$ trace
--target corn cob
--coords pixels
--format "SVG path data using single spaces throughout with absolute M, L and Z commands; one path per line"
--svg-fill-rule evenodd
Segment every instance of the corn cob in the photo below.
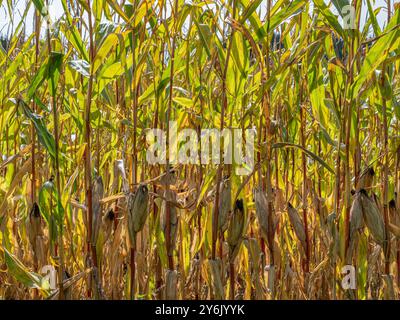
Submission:
M 229 245 L 230 251 L 230 260 L 233 261 L 237 254 L 239 249 L 242 238 L 244 227 L 244 207 L 242 199 L 236 200 L 234 211 L 229 224 L 228 231 L 228 237 L 227 241 Z
M 128 210 L 129 208 L 128 217 L 128 230 L 131 246 L 131 248 L 135 248 L 136 244 L 136 234 L 142 230 L 148 215 L 148 201 L 149 199 L 148 188 L 145 184 L 141 184 L 133 195 L 131 192 L 128 197 Z
M 360 190 L 361 203 L 363 214 L 364 221 L 373 238 L 379 245 L 383 246 L 386 239 L 385 228 L 384 222 L 381 214 L 377 206 L 374 201 L 370 198 L 364 189 Z
M 289 220 L 292 225 L 293 229 L 304 250 L 305 253 L 306 251 L 306 236 L 303 223 L 297 211 L 291 204 L 292 203 L 288 203 L 288 210 Z
M 176 238 L 177 234 L 178 222 L 177 208 L 170 203 L 169 205 L 170 215 L 170 228 L 169 243 L 166 243 L 167 252 L 168 256 L 172 256 L 173 252 L 175 248 Z M 167 241 L 166 232 L 167 232 L 166 215 L 167 204 L 165 200 L 162 203 L 161 213 L 161 217 L 160 221 L 162 229 L 164 233 L 165 240 Z M 171 190 L 166 190 L 164 193 L 164 198 L 168 201 L 176 202 L 176 193 Z

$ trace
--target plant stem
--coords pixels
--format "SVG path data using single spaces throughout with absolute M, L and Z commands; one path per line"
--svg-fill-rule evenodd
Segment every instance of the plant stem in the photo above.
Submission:
M 88 254 L 91 255 L 93 265 L 97 270 L 96 244 L 92 243 L 92 234 L 93 212 L 92 199 L 93 195 L 92 188 L 92 176 L 91 153 L 91 105 L 93 86 L 93 66 L 95 55 L 95 50 L 93 37 L 92 13 L 90 0 L 87 0 L 88 12 L 89 40 L 89 51 L 91 65 L 89 78 L 86 104 L 84 120 L 85 122 L 85 180 L 86 198 L 88 229 L 87 236 L 88 250 Z M 89 288 L 89 297 L 91 294 L 91 288 Z

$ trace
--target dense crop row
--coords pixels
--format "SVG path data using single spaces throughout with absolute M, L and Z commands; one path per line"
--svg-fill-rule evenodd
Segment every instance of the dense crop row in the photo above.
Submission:
M 398 298 L 400 294 L 400 77 L 400 8 L 390 0 L 380 8 L 373 1 L 276 0 L 161 1 L 135 0 L 59 1 L 63 9 L 60 19 L 51 21 L 45 0 L 28 1 L 18 20 L 13 12 L 14 0 L 0 1 L 10 20 L 9 29 L 3 30 L 0 55 L 0 299 L 367 299 Z M 150 146 L 145 133 L 154 128 L 165 130 L 168 144 L 171 121 L 176 121 L 178 129 L 193 128 L 200 138 L 202 128 L 237 130 L 255 129 L 255 165 L 247 176 L 237 174 L 237 164 L 176 164 L 168 154 L 164 164 L 151 164 L 145 159 Z M 345 28 L 341 21 L 347 19 L 346 5 L 354 6 L 354 29 Z M 33 32 L 26 32 L 26 24 L 33 25 Z M 33 22 L 28 18 L 33 10 Z

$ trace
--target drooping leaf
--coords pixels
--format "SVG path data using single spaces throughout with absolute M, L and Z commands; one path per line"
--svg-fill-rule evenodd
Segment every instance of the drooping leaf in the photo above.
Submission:
M 335 174 L 335 171 L 320 157 L 314 153 L 306 149 L 300 145 L 295 144 L 286 142 L 279 142 L 281 143 L 277 143 L 273 144 L 272 148 L 296 148 L 300 150 L 306 154 L 308 156 L 314 160 L 318 162 L 329 171 L 333 174 Z
M 23 265 L 21 261 L 6 249 L 7 248 L 1 247 L 4 252 L 5 261 L 7 266 L 8 272 L 11 275 L 19 282 L 26 286 L 26 287 L 31 288 L 39 289 L 44 296 L 48 296 L 50 294 L 49 289 L 49 285 L 47 281 L 41 276 L 35 273 L 31 272 Z
M 46 149 L 49 153 L 52 158 L 55 159 L 55 141 L 53 136 L 48 130 L 45 123 L 44 119 L 40 116 L 32 111 L 28 105 L 24 101 L 20 99 L 18 102 L 18 106 L 22 108 L 23 112 L 28 119 L 33 123 L 40 142 Z
M 379 38 L 374 44 L 368 52 L 366 56 L 360 71 L 350 91 L 353 97 L 360 94 L 360 90 L 364 84 L 369 78 L 385 60 L 392 49 L 397 49 L 400 42 L 400 29 L 398 26 L 400 23 L 400 10 L 397 10 L 395 15 L 393 16 L 385 30 L 384 35 Z

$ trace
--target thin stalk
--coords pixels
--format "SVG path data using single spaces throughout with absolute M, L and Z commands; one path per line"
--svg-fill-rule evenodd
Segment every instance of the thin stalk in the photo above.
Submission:
M 220 188 L 222 177 L 223 166 L 220 162 L 217 172 L 216 187 L 216 194 L 214 204 L 214 210 L 212 220 L 212 259 L 215 260 L 216 256 L 216 245 L 218 237 L 218 223 L 219 209 Z M 224 68 L 222 76 L 222 104 L 220 118 L 220 132 L 222 132 L 225 126 L 224 122 L 225 118 L 225 111 L 228 107 L 228 101 L 226 92 L 227 90 L 226 86 L 228 66 L 229 65 L 230 55 L 232 48 L 233 41 L 230 41 L 227 51 L 226 56 Z M 219 150 L 220 154 L 219 158 L 222 163 L 224 145 L 222 144 Z M 236 2 L 237 1 L 233 0 L 233 16 L 235 15 L 236 7 Z M 234 28 L 231 28 L 231 39 L 233 38 L 235 30 Z
M 385 260 L 385 274 L 388 275 L 390 274 L 390 256 L 391 250 L 390 245 L 389 222 L 389 214 L 388 201 L 389 203 L 388 190 L 389 185 L 388 183 L 389 167 L 388 144 L 388 130 L 387 107 L 387 103 L 386 98 L 382 96 L 383 129 L 384 146 L 383 149 L 384 154 L 383 165 L 383 171 L 382 180 L 383 190 L 382 194 L 383 208 L 383 214 L 385 226 L 385 234 L 386 240 L 384 246 L 383 245 Z M 383 87 L 385 86 L 385 82 L 387 67 L 384 63 L 381 77 L 381 81 L 380 85 Z M 387 0 L 387 11 L 388 15 L 387 18 L 389 23 L 391 16 L 391 5 L 390 0 Z
M 136 55 L 135 57 L 136 45 L 135 30 L 132 26 L 132 80 L 131 93 L 133 113 L 133 137 L 132 168 L 131 172 L 133 176 L 133 184 L 136 189 L 137 181 L 137 106 L 137 96 L 136 73 Z M 131 271 L 130 280 L 131 281 L 130 286 L 130 297 L 133 301 L 135 297 L 135 262 L 136 240 L 135 242 L 135 247 L 131 249 L 130 253 L 131 257 L 131 261 L 130 262 L 131 266 L 130 271 Z M 137 6 L 137 1 L 134 1 L 134 6 L 133 11 L 135 15 Z
M 271 126 L 271 94 L 270 89 L 264 90 L 263 97 L 263 107 L 265 114 L 266 126 L 265 124 L 266 149 L 267 147 L 266 154 L 266 188 L 268 211 L 270 213 L 268 217 L 268 225 L 271 226 L 273 225 L 272 215 L 274 208 L 273 208 L 272 181 L 272 170 L 271 166 L 273 137 L 272 137 L 270 128 Z M 270 42 L 270 20 L 271 16 L 272 0 L 267 0 L 267 10 L 266 14 L 267 24 L 267 33 L 265 46 L 266 68 L 266 80 L 270 78 L 271 71 Z M 268 230 L 268 246 L 269 252 L 270 268 L 273 268 L 275 264 L 274 257 L 273 247 L 274 237 L 274 233 Z M 272 297 L 274 299 L 274 289 Z
M 383 190 L 382 194 L 384 223 L 385 223 L 385 230 L 386 242 L 384 246 L 385 264 L 385 274 L 389 276 L 390 270 L 390 244 L 389 223 L 388 200 L 388 175 L 389 169 L 388 171 L 389 166 L 388 147 L 388 128 L 387 121 L 386 100 L 384 97 L 382 103 L 383 123 L 384 145 L 383 149 L 384 155 L 384 159 L 382 180 Z M 384 82 L 384 80 L 385 68 L 383 72 L 383 76 L 382 77 Z
M 400 173 L 399 175 L 400 169 L 400 146 L 398 146 L 396 152 L 396 167 L 395 165 L 396 173 L 395 178 L 396 184 L 397 198 L 395 198 L 396 208 L 396 210 L 399 210 L 400 198 Z M 397 239 L 395 244 L 396 248 L 396 253 L 397 273 L 397 286 L 400 287 L 400 239 Z
M 61 199 L 60 175 L 59 160 L 59 127 L 57 105 L 56 96 L 50 97 L 52 108 L 54 127 L 55 151 L 55 161 L 56 183 L 56 188 L 58 199 Z M 64 300 L 63 280 L 64 274 L 64 262 L 64 258 L 63 238 L 62 225 L 60 228 L 58 235 L 59 262 L 58 273 L 59 299 Z M 47 25 L 46 33 L 48 52 L 49 58 L 52 53 L 51 42 L 50 29 Z M 46 0 L 46 4 L 48 7 L 48 0 Z
M 84 117 L 85 125 L 85 179 L 86 201 L 88 220 L 87 218 L 88 223 L 87 242 L 88 245 L 87 249 L 92 260 L 93 265 L 97 270 L 97 263 L 96 244 L 92 242 L 92 230 L 93 216 L 92 195 L 93 197 L 92 188 L 92 176 L 91 153 L 91 116 L 90 118 L 93 87 L 93 70 L 91 66 L 88 83 L 88 87 L 86 105 Z M 89 48 L 90 62 L 93 63 L 95 55 L 95 49 L 93 37 L 92 13 L 90 0 L 87 1 L 88 11 L 89 41 Z M 91 288 L 89 288 L 89 297 L 91 294 Z
M 344 231 L 345 237 L 345 253 L 347 253 L 349 243 L 350 221 L 351 195 L 351 174 L 350 163 L 351 159 L 350 152 L 350 140 L 351 136 L 352 116 L 352 110 L 354 102 L 352 98 L 350 101 L 346 98 L 347 92 L 347 88 L 353 84 L 354 76 L 354 68 L 353 64 L 355 40 L 355 30 L 349 30 L 349 37 L 348 60 L 348 77 L 346 83 L 346 88 L 343 93 L 343 100 L 345 104 L 345 115 L 343 119 L 343 127 L 345 131 L 345 158 L 343 176 L 343 180 L 345 184 L 344 201 L 345 215 L 345 227 Z M 357 4 L 354 1 L 353 6 Z
M 171 59 L 170 79 L 169 84 L 169 97 L 167 110 L 166 115 L 166 147 L 167 151 L 166 164 L 165 170 L 168 175 L 170 171 L 169 146 L 169 124 L 172 106 L 173 93 L 174 75 L 175 48 L 176 44 L 176 35 L 175 24 L 174 26 L 172 38 Z M 174 270 L 174 262 L 173 257 L 169 248 L 171 243 L 170 239 L 171 233 L 171 220 L 170 203 L 166 200 L 166 238 L 168 257 L 168 266 L 169 270 Z M 177 15 L 179 1 L 175 0 L 173 15 L 176 19 L 175 15 Z M 168 193 L 170 187 L 167 182 L 166 189 Z
M 309 273 L 310 261 L 310 243 L 308 231 L 307 200 L 307 192 L 308 194 L 307 185 L 307 164 L 304 151 L 302 154 L 302 171 L 303 175 L 302 194 L 303 212 L 304 230 L 306 238 L 306 258 L 305 262 L 304 271 L 307 275 Z M 303 83 L 304 82 L 300 81 L 300 90 L 299 94 L 300 98 L 300 117 L 301 129 L 300 134 L 301 144 L 303 148 L 306 148 L 306 141 L 305 130 L 306 126 L 305 107 L 302 100 L 303 98 Z
M 155 274 L 155 276 L 156 296 L 159 301 L 162 297 L 161 293 L 162 281 L 162 269 L 161 260 L 158 254 L 156 252 L 155 257 L 156 261 Z M 154 124 L 154 128 L 158 128 L 159 116 L 159 96 L 157 96 L 156 99 L 156 106 Z M 153 195 L 152 199 L 153 203 L 153 218 L 155 222 L 157 218 L 157 207 L 155 201 L 154 202 L 155 198 Z M 157 186 L 154 183 L 153 187 L 153 191 L 155 195 L 157 191 Z M 155 172 L 155 176 L 158 176 L 160 170 L 157 166 Z

